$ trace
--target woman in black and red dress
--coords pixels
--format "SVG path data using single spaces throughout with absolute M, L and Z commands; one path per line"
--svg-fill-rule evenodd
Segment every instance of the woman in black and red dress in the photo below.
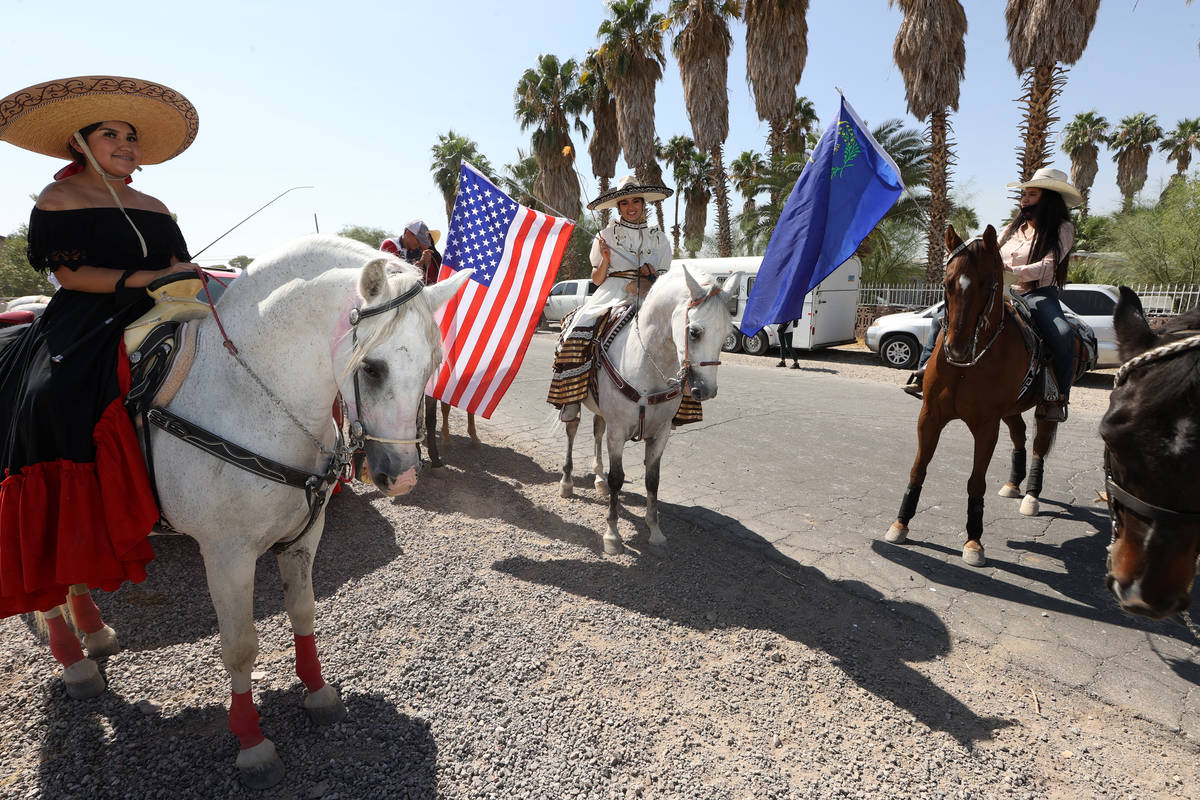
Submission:
M 123 327 L 152 306 L 144 287 L 167 273 L 195 270 L 178 226 L 162 202 L 129 186 L 131 174 L 143 164 L 160 163 L 182 152 L 196 136 L 196 111 L 184 97 L 166 87 L 134 79 L 92 76 L 40 84 L 0 100 L 0 138 L 28 150 L 72 160 L 40 194 L 30 217 L 28 255 L 33 268 L 52 273 L 61 285 L 40 319 L 28 327 L 5 330 L 0 345 L 0 617 L 35 610 L 48 611 L 62 602 L 71 584 L 114 590 L 124 580 L 141 581 L 153 553 L 147 538 L 159 515 L 134 429 L 122 403 L 128 387 L 128 366 L 122 343 Z

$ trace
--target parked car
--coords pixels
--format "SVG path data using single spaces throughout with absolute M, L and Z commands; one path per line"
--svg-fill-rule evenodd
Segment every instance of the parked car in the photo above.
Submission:
M 936 315 L 940 313 L 944 303 L 940 302 L 920 311 L 891 314 L 878 318 L 867 330 L 865 338 L 868 349 L 879 354 L 884 364 L 900 369 L 915 369 L 926 337 Z M 1103 284 L 1070 284 L 1061 292 L 1061 300 L 1065 310 L 1079 317 L 1094 330 L 1098 345 L 1098 368 L 1118 366 L 1121 362 L 1117 351 L 1112 316 L 1119 294 L 1115 286 Z
M 597 287 L 588 279 L 574 279 L 557 282 L 552 288 L 546 302 L 543 313 L 543 322 L 560 324 L 563 317 L 583 304 L 588 296 L 594 293 Z

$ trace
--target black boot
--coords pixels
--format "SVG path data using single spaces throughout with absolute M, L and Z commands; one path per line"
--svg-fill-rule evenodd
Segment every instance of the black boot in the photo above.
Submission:
M 904 392 L 918 399 L 923 399 L 923 380 L 926 367 L 923 365 L 915 371 L 911 373 L 906 383 L 902 388 Z

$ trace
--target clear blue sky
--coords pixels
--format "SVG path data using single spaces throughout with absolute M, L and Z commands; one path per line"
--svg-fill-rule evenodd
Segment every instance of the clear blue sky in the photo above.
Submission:
M 600 0 L 523 4 L 484 0 L 343 2 L 219 0 L 185 4 L 131 0 L 114 4 L 6 0 L 0 13 L 0 96 L 42 81 L 84 74 L 130 75 L 161 82 L 183 92 L 199 109 L 198 140 L 181 157 L 138 174 L 135 186 L 160 198 L 175 212 L 194 251 L 291 185 L 316 188 L 291 193 L 205 253 L 203 264 L 258 252 L 314 230 L 314 214 L 325 233 L 353 223 L 397 231 L 411 216 L 423 216 L 434 228 L 446 229 L 444 205 L 430 177 L 430 147 L 450 128 L 473 138 L 496 167 L 512 162 L 529 141 L 513 118 L 513 90 L 520 75 L 543 52 L 579 57 L 596 44 L 595 31 L 607 11 Z M 1058 108 L 1064 120 L 1093 107 L 1113 122 L 1137 112 L 1155 113 L 1165 129 L 1200 113 L 1200 4 L 1174 0 L 1104 0 L 1086 51 L 1072 70 Z M 998 223 L 1010 205 L 1003 184 L 1015 179 L 1020 83 L 1007 57 L 1002 0 L 964 0 L 968 16 L 967 61 L 959 112 L 951 116 L 957 159 L 951 182 L 959 198 L 976 208 L 982 221 Z M 837 85 L 871 125 L 896 116 L 917 127 L 905 106 L 903 81 L 891 58 L 900 12 L 883 0 L 812 0 L 809 15 L 809 56 L 798 92 L 811 98 L 824 124 L 837 109 Z M 28 218 L 30 196 L 47 183 L 60 164 L 3 143 L 0 147 L 0 232 L 9 233 Z M 744 28 L 738 23 L 731 63 L 729 160 L 745 149 L 765 150 L 766 126 L 756 118 L 744 77 Z M 657 93 L 657 133 L 664 139 L 689 130 L 678 72 L 671 62 Z M 1114 163 L 1104 153 L 1093 193 L 1093 209 L 1103 213 L 1119 206 Z M 1171 170 L 1156 151 L 1144 195 L 1155 198 Z M 584 141 L 575 136 L 587 196 L 596 192 Z M 1054 165 L 1069 170 L 1068 159 L 1059 152 Z

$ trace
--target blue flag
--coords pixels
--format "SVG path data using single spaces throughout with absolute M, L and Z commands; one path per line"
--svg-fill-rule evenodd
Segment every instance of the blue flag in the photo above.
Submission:
M 785 204 L 769 242 L 745 308 L 740 330 L 751 337 L 769 323 L 781 323 L 802 317 L 805 296 L 830 273 L 848 259 L 900 196 L 904 186 L 895 163 L 876 141 L 843 96 L 837 119 L 827 128 Z

